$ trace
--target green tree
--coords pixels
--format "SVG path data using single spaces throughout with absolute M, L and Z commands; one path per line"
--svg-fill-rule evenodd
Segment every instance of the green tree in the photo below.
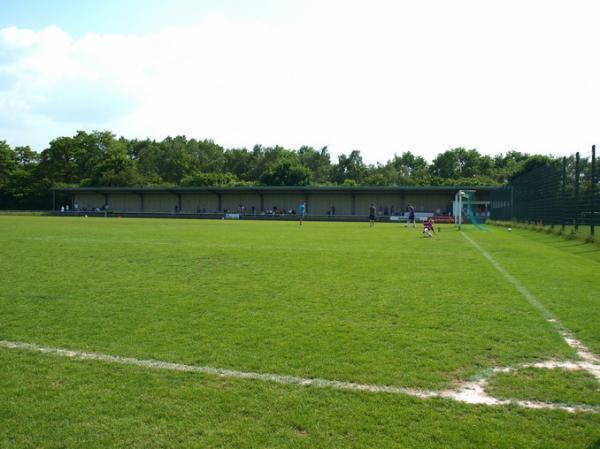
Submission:
M 210 140 L 195 141 L 193 139 L 188 142 L 188 150 L 190 154 L 194 171 L 213 172 L 223 172 L 225 167 L 225 156 L 223 147 L 214 143 L 214 141 Z
M 319 183 L 324 183 L 330 180 L 332 167 L 330 155 L 327 147 L 323 147 L 320 151 L 318 151 L 311 147 L 307 146 L 301 146 L 297 152 L 300 163 L 311 171 L 312 175 L 311 177 L 314 182 Z
M 509 180 L 512 180 L 524 174 L 541 167 L 547 166 L 551 166 L 558 163 L 558 160 L 553 158 L 550 156 L 537 155 L 533 155 L 528 157 L 526 161 L 521 165 L 520 169 L 513 172 L 510 176 Z
M 128 157 L 126 145 L 118 141 L 114 141 L 110 146 L 105 149 L 103 158 L 99 164 L 94 176 L 89 184 L 101 186 L 134 186 L 143 184 L 143 179 L 138 171 L 134 161 Z
M 502 183 L 508 182 L 514 174 L 522 169 L 525 163 L 531 156 L 517 151 L 510 151 L 505 154 L 498 155 L 493 157 L 494 175 L 495 179 Z
M 360 184 L 367 172 L 367 168 L 363 161 L 359 151 L 355 150 L 348 155 L 343 154 L 338 157 L 338 164 L 334 165 L 333 170 L 333 181 L 339 184 L 343 184 L 347 180 L 351 180 L 358 184 Z
M 292 160 L 287 159 L 279 162 L 273 167 L 269 169 L 261 176 L 260 181 L 263 185 L 280 186 L 301 186 L 308 185 L 310 182 L 311 171 L 309 169 L 297 162 Z
M 468 150 L 464 148 L 455 148 L 444 152 L 438 155 L 433 161 L 430 167 L 431 173 L 435 176 L 444 179 L 468 178 L 481 174 L 481 170 L 490 170 L 491 159 L 488 158 L 483 160 L 479 152 L 474 149 Z
M 18 208 L 23 205 L 30 204 L 32 199 L 37 196 L 40 189 L 44 189 L 45 186 L 39 184 L 34 177 L 34 172 L 39 157 L 38 153 L 32 151 L 30 147 L 26 146 L 14 147 L 14 156 L 15 164 L 11 174 L 9 182 L 6 189 L 12 198 L 12 202 L 14 207 Z
M 187 177 L 182 180 L 181 184 L 185 186 L 232 186 L 240 185 L 244 184 L 232 173 L 212 172 L 206 173 L 200 172 Z
M 167 137 L 160 144 L 160 161 L 158 167 L 160 176 L 165 182 L 178 183 L 185 177 L 193 173 L 194 169 L 192 165 L 192 157 L 188 150 L 187 139 L 185 136 L 176 136 L 175 138 Z
M 416 156 L 409 151 L 403 153 L 399 156 L 394 154 L 394 158 L 387 163 L 398 171 L 399 175 L 404 179 L 415 182 L 413 181 L 427 176 L 428 163 L 422 156 Z
M 288 161 L 294 166 L 300 164 L 297 153 L 291 150 L 286 149 L 280 146 L 270 147 L 263 147 L 258 145 L 253 148 L 252 155 L 250 162 L 250 168 L 247 174 L 249 180 L 261 180 L 263 176 L 267 173 L 273 172 L 274 168 L 280 165 L 284 161 Z
M 0 190 L 6 187 L 10 181 L 13 172 L 17 166 L 17 163 L 14 151 L 10 147 L 5 141 L 0 141 Z
M 226 172 L 233 173 L 238 179 L 245 180 L 251 180 L 249 173 L 253 165 L 253 161 L 254 155 L 244 148 L 245 149 L 232 149 L 225 152 L 225 158 L 224 171 Z
M 75 143 L 71 137 L 60 137 L 51 141 L 49 147 L 43 151 L 40 156 L 40 161 L 37 171 L 37 176 L 46 179 L 51 183 L 58 182 L 74 184 L 78 184 L 81 180 L 80 172 L 78 164 L 78 149 Z
M 128 152 L 129 156 L 135 163 L 138 171 L 146 184 L 158 185 L 164 182 L 161 176 L 161 165 L 162 157 L 160 144 L 153 140 L 146 139 L 141 141 L 135 140 L 125 142 L 128 148 Z

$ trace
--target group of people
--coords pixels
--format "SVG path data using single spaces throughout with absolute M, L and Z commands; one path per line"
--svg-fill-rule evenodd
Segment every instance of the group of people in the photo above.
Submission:
M 274 208 L 265 210 L 265 213 L 269 215 L 294 215 L 296 214 L 296 210 L 291 208 L 288 208 L 288 209 L 275 206 L 272 207 Z
M 432 238 L 435 232 L 433 218 L 429 217 L 423 222 L 423 236 L 426 238 Z M 408 203 L 406 210 L 408 217 L 404 226 L 407 227 L 412 224 L 414 229 L 416 226 L 415 207 Z M 371 203 L 369 209 L 369 226 L 373 227 L 375 223 L 377 215 L 376 207 L 374 203 Z M 306 202 L 302 202 L 298 207 L 299 225 L 302 227 L 306 212 Z
M 429 238 L 433 237 L 434 233 L 433 219 L 431 217 L 427 217 L 427 219 L 423 223 L 423 235 L 425 238 Z M 416 227 L 415 208 L 410 204 L 407 205 L 406 211 L 408 215 L 407 221 L 405 222 L 404 227 L 407 228 L 411 223 L 415 229 Z M 376 216 L 376 208 L 374 203 L 371 203 L 369 210 L 369 219 L 370 227 L 374 227 Z
M 415 216 L 415 208 L 411 204 L 407 204 L 406 212 L 408 215 L 407 220 L 404 227 L 407 227 L 411 222 L 413 225 L 413 227 L 416 227 Z M 370 227 L 374 226 L 374 224 L 377 214 L 376 208 L 374 203 L 371 203 L 369 210 L 369 215 Z M 381 214 L 381 207 L 380 209 L 380 216 Z
M 95 212 L 108 211 L 111 207 L 107 204 L 101 207 L 90 207 L 86 206 L 80 207 L 78 203 L 74 203 L 72 210 L 69 205 L 63 205 L 59 208 L 61 213 L 67 213 L 90 212 Z

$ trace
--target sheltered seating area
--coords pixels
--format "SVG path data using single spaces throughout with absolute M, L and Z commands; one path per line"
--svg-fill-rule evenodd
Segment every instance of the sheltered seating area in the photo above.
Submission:
M 477 190 L 477 200 L 484 204 L 488 202 L 493 187 L 454 186 L 349 187 L 343 186 L 322 186 L 277 187 L 257 186 L 253 187 L 175 187 L 171 188 L 99 187 L 61 188 L 53 189 L 55 199 L 53 209 L 57 214 L 80 215 L 162 216 L 186 218 L 291 219 L 296 219 L 298 207 L 304 201 L 308 220 L 357 221 L 367 217 L 370 205 L 375 204 L 379 221 L 406 221 L 406 208 L 410 203 L 415 209 L 417 221 L 433 215 L 441 222 L 452 215 L 452 202 L 457 191 L 461 189 Z M 56 201 L 56 194 L 66 199 L 66 205 Z

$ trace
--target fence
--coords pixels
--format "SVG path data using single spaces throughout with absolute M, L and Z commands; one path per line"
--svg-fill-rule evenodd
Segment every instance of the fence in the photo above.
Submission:
M 561 227 L 563 231 L 570 226 L 575 232 L 589 228 L 590 235 L 594 237 L 596 225 L 600 224 L 600 191 L 599 178 L 600 164 L 596 157 L 595 145 L 590 153 L 582 156 L 579 152 L 572 156 L 555 160 L 543 166 L 534 169 L 514 179 L 508 187 L 491 192 L 491 218 L 497 220 L 532 223 Z

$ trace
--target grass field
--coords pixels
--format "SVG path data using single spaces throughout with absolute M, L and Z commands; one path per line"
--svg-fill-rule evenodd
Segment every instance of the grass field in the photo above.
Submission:
M 293 222 L 76 218 L 0 216 L 0 340 L 144 359 L 251 372 L 438 391 L 452 389 L 497 367 L 513 367 L 549 360 L 578 360 L 577 354 L 558 331 L 470 241 L 448 225 L 433 239 L 420 238 L 420 231 L 383 223 L 370 230 L 367 223 L 306 223 L 302 228 Z M 347 391 L 121 365 L 108 362 L 68 358 L 22 349 L 0 349 L 0 448 L 104 447 L 177 448 L 205 447 L 510 448 L 600 448 L 600 413 L 465 404 L 444 398 L 421 399 L 400 394 Z M 523 230 L 510 233 L 496 227 L 490 232 L 464 231 L 525 288 L 580 341 L 596 354 L 600 354 L 599 247 Z M 500 397 L 558 403 L 587 404 L 600 410 L 597 381 L 580 371 L 524 369 L 490 378 L 489 389 Z

